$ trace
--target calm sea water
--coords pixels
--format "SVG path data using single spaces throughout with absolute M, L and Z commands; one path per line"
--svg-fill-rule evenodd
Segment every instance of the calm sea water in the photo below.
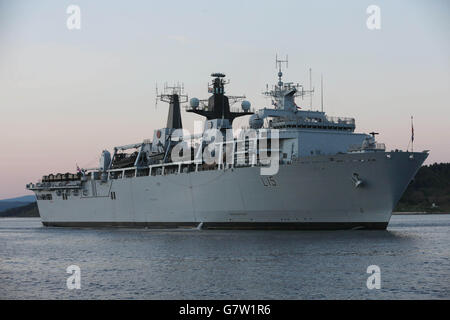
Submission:
M 393 216 L 387 231 L 236 231 L 89 229 L 44 228 L 35 218 L 12 218 L 0 219 L 0 299 L 441 299 L 450 298 L 450 215 Z M 68 265 L 78 265 L 81 270 L 81 290 L 68 290 L 66 284 Z M 366 285 L 368 265 L 378 265 L 381 270 L 381 289 L 369 290 Z

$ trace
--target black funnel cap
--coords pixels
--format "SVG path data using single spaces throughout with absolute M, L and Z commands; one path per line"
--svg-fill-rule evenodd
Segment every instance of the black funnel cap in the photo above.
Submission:
M 178 94 L 173 94 L 171 96 L 167 121 L 167 128 L 177 129 L 181 129 L 182 128 L 182 124 L 180 106 L 179 98 Z

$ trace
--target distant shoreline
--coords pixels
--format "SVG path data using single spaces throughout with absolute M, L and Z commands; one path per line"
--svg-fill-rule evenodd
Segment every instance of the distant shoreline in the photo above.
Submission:
M 393 212 L 392 215 L 421 215 L 438 214 L 450 214 L 450 212 Z

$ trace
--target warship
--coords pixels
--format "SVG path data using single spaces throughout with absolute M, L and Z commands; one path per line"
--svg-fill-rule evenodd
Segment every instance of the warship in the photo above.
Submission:
M 322 111 L 307 110 L 296 105 L 296 99 L 311 96 L 314 90 L 292 82 L 283 82 L 282 65 L 288 61 L 276 58 L 278 82 L 263 93 L 272 101 L 271 106 L 254 110 L 244 96 L 226 96 L 225 87 L 228 83 L 223 73 L 213 73 L 208 89 L 209 99 L 188 98 L 182 86 L 167 87 L 156 98 L 169 104 L 166 127 L 154 130 L 153 139 L 114 148 L 112 155 L 108 150 L 103 150 L 97 168 L 77 168 L 77 173 L 51 174 L 43 176 L 41 181 L 27 184 L 26 188 L 35 192 L 40 215 L 44 226 L 65 227 L 134 227 L 159 228 L 240 229 L 386 229 L 396 204 L 428 155 L 428 151 L 419 152 L 394 150 L 387 151 L 385 145 L 376 141 L 376 133 L 355 133 L 355 118 L 331 117 Z M 206 118 L 201 128 L 191 135 L 183 129 L 181 114 L 182 109 Z M 242 116 L 249 116 L 249 125 L 233 132 L 233 120 Z M 241 102 L 241 108 L 232 107 L 236 102 Z

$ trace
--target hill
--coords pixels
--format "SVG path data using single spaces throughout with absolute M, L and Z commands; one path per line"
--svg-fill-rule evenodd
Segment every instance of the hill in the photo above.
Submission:
M 0 212 L 10 209 L 19 207 L 24 206 L 30 203 L 26 202 L 10 201 L 0 201 Z
M 403 212 L 450 212 L 450 163 L 437 163 L 430 165 L 421 167 L 413 181 L 411 182 L 394 211 Z
M 40 217 L 36 201 L 19 207 L 13 208 L 0 212 L 0 217 Z
M 26 195 L 28 196 L 24 196 L 13 198 L 0 200 L 0 212 L 3 211 L 13 208 L 24 206 L 28 204 L 36 201 L 36 197 L 33 195 Z
M 22 196 L 13 198 L 5 199 L 1 199 L 0 202 L 22 202 L 29 203 L 37 201 L 35 195 L 24 195 L 26 196 Z

